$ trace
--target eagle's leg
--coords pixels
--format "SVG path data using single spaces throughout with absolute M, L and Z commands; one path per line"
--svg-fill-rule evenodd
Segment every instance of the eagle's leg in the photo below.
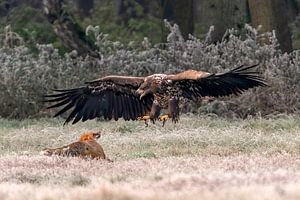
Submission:
M 178 98 L 172 98 L 168 101 L 168 105 L 167 114 L 159 116 L 158 120 L 163 122 L 163 125 L 161 126 L 164 126 L 166 122 L 169 118 L 172 118 L 172 122 L 177 123 L 179 119 L 179 102 Z
M 151 122 L 155 123 L 155 122 L 158 118 L 160 114 L 161 108 L 157 101 L 154 101 L 152 105 L 151 110 L 149 114 L 150 115 L 145 115 L 137 118 L 137 120 L 142 120 L 145 122 L 146 128 L 148 125 L 149 120 L 151 120 Z
M 171 119 L 172 117 L 172 122 L 177 123 L 179 119 L 179 99 L 177 98 L 171 98 L 168 103 L 168 115 Z
M 148 124 L 150 117 L 149 115 L 143 115 L 145 116 L 138 117 L 137 120 L 144 121 L 144 122 L 147 128 L 148 126 Z
M 155 122 L 159 117 L 161 111 L 161 107 L 157 101 L 155 100 L 154 100 L 151 108 L 150 115 L 150 119 L 154 124 Z

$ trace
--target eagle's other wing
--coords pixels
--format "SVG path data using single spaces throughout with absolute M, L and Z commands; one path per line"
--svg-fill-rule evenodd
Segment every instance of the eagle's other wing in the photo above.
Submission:
M 63 106 L 62 109 L 55 114 L 55 117 L 71 109 L 72 110 L 65 121 L 67 123 L 73 120 L 72 125 L 80 120 L 84 121 L 91 119 L 102 117 L 107 120 L 123 118 L 126 120 L 136 120 L 138 116 L 142 116 L 149 112 L 150 112 L 153 100 L 153 96 L 149 95 L 141 100 L 135 92 L 144 81 L 143 77 L 110 76 L 109 76 L 108 76 L 95 80 L 86 82 L 86 85 L 78 88 L 62 90 L 53 90 L 57 93 L 45 96 L 46 102 L 55 103 L 47 108 L 51 108 Z
M 257 66 L 258 65 L 254 65 L 249 67 L 241 66 L 224 73 L 210 74 L 206 72 L 190 70 L 174 75 L 170 75 L 170 79 L 174 87 L 178 87 L 181 91 L 183 97 L 194 100 L 200 97 L 208 96 L 217 97 L 226 96 L 232 94 L 236 95 L 240 94 L 247 89 L 259 86 L 267 86 L 263 78 L 259 76 L 258 72 L 249 70 Z

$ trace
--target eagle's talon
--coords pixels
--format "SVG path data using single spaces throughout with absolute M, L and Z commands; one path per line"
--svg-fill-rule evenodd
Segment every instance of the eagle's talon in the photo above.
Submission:
M 151 119 L 153 118 L 150 119 L 153 124 L 155 124 L 155 119 Z
M 136 119 L 140 121 L 144 121 L 144 122 L 147 128 L 148 126 L 148 121 L 150 120 L 150 116 L 146 115 L 143 116 L 139 117 Z
M 159 115 L 159 119 L 158 117 L 159 121 L 162 121 L 163 125 L 162 124 L 163 128 L 166 122 L 169 118 L 169 116 L 167 115 L 161 115 L 160 117 Z
M 167 121 L 169 117 L 168 115 L 163 115 L 159 116 L 159 121 Z

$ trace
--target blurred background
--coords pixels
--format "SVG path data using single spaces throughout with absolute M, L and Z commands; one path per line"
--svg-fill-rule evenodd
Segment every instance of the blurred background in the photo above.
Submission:
M 64 38 L 62 32 L 68 30 L 74 32 L 78 35 L 78 40 L 82 39 L 82 33 L 88 25 L 99 25 L 103 31 L 111 35 L 112 38 L 122 41 L 140 40 L 147 36 L 152 42 L 164 42 L 166 37 L 163 21 L 165 18 L 170 22 L 178 24 L 184 38 L 188 38 L 188 34 L 192 34 L 197 37 L 203 38 L 208 31 L 210 26 L 214 26 L 211 41 L 213 42 L 220 41 L 227 29 L 232 28 L 242 31 L 245 23 L 251 24 L 255 28 L 262 24 L 261 32 L 276 30 L 276 35 L 279 41 L 281 50 L 288 52 L 300 48 L 300 39 L 299 0 L 154 0 L 152 1 L 140 0 L 28 0 L 0 0 L 0 30 L 3 32 L 4 27 L 10 23 L 12 29 L 23 37 L 26 43 L 34 42 L 41 43 L 53 43 L 55 48 L 56 47 L 63 51 L 72 50 L 72 46 L 65 40 L 74 40 L 76 42 L 75 38 Z M 66 27 L 59 27 L 65 25 Z
M 204 102 L 182 109 L 186 112 L 212 114 L 225 117 L 273 116 L 285 114 L 299 114 L 300 106 L 300 59 L 298 50 L 300 46 L 300 19 L 299 14 L 300 0 L 125 0 L 0 0 L 0 117 L 22 119 L 30 117 L 52 116 L 51 111 L 45 109 L 42 96 L 55 88 L 77 87 L 87 80 L 110 74 L 145 76 L 154 73 L 173 73 L 188 69 L 206 70 L 212 72 L 224 71 L 239 65 L 250 65 L 260 63 L 258 70 L 268 82 L 269 87 L 254 89 L 239 97 L 219 99 L 209 103 Z

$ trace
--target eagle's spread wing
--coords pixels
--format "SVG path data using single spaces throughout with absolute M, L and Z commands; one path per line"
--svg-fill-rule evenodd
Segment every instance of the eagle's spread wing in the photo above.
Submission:
M 172 80 L 173 86 L 179 88 L 182 96 L 186 98 L 194 100 L 200 97 L 208 96 L 217 97 L 226 96 L 232 94 L 237 95 L 250 88 L 258 86 L 267 86 L 263 79 L 259 76 L 258 72 L 253 71 L 249 70 L 255 67 L 258 65 L 254 65 L 249 67 L 241 66 L 238 67 L 225 73 L 211 74 L 205 72 L 190 70 L 171 76 L 170 75 L 170 80 Z
M 123 118 L 126 120 L 136 120 L 138 117 L 150 112 L 153 100 L 153 96 L 149 95 L 141 100 L 135 92 L 143 82 L 144 78 L 139 77 L 111 76 L 107 76 L 87 83 L 86 81 L 86 86 L 78 87 L 80 88 L 61 90 L 53 90 L 57 93 L 50 95 L 45 95 L 46 102 L 56 103 L 47 108 L 51 108 L 63 106 L 62 109 L 54 115 L 57 116 L 71 109 L 72 109 L 65 122 L 67 123 L 73 120 L 73 124 L 81 120 L 84 121 L 91 119 L 102 117 L 107 120 Z

